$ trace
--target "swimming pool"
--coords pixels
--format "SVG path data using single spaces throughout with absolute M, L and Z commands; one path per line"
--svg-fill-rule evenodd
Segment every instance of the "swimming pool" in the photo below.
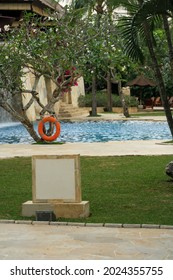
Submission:
M 57 140 L 57 142 L 101 142 L 116 141 L 137 140 L 172 139 L 170 131 L 167 122 L 139 121 L 135 121 L 130 120 L 126 121 L 97 121 L 69 122 L 61 121 L 61 131 L 60 136 Z M 32 143 L 34 142 L 24 127 L 19 123 L 12 122 L 14 123 L 0 123 L 0 144 L 11 143 Z M 37 124 L 35 124 L 35 128 L 37 131 Z

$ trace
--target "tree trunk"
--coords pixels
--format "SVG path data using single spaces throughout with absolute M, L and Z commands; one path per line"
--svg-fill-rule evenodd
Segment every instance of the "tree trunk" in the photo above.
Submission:
M 95 68 L 94 71 L 92 78 L 92 107 L 91 116 L 97 116 L 97 101 L 96 97 L 97 85 L 97 72 Z M 97 14 L 97 18 L 95 24 L 96 28 L 99 29 L 100 27 L 100 21 L 102 16 L 103 8 L 102 10 L 102 5 L 103 1 L 101 0 L 102 1 L 98 1 L 96 9 Z
M 92 79 L 92 110 L 91 115 L 93 116 L 97 116 L 97 106 L 96 91 L 96 75 L 94 72 Z
M 122 93 L 121 81 L 118 81 L 118 91 L 122 105 L 123 111 L 123 113 L 126 118 L 130 117 L 128 107 L 126 104 L 123 92 Z
M 111 75 L 110 70 L 108 70 L 107 75 L 107 110 L 108 112 L 112 112 L 112 90 Z
M 22 123 L 30 135 L 33 139 L 34 141 L 39 142 L 43 142 L 43 140 L 39 137 L 34 129 L 33 123 L 29 121 L 29 120 L 25 114 L 23 115 L 22 115 L 13 109 L 8 103 L 5 103 L 1 105 L 4 110 L 5 110 L 12 116 L 17 120 Z
M 34 129 L 33 123 L 32 123 L 28 120 L 25 119 L 22 121 L 21 122 L 28 132 L 35 142 L 39 143 L 40 142 L 46 142 L 40 137 L 39 137 Z
M 50 98 L 51 100 L 52 94 L 52 86 L 50 78 L 44 77 L 46 89 L 47 95 L 47 99 L 49 103 Z

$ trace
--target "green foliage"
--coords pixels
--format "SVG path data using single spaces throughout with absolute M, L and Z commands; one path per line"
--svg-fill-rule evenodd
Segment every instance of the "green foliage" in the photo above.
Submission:
M 12 40 L 11 39 L 12 44 L 17 44 L 17 48 L 19 49 L 21 56 L 24 56 L 25 60 L 25 64 L 32 65 L 32 71 L 38 75 L 42 75 L 46 77 L 51 79 L 56 85 L 56 86 L 61 88 L 66 85 L 66 81 L 63 79 L 61 84 L 56 82 L 59 77 L 62 78 L 66 70 L 71 69 L 75 65 L 77 68 L 77 58 L 80 52 L 80 48 L 83 47 L 83 40 L 82 36 L 80 32 L 80 28 L 75 27 L 70 25 L 70 15 L 67 15 L 60 19 L 54 15 L 50 24 L 49 19 L 45 19 L 44 22 L 40 19 L 37 19 L 33 16 L 27 13 L 21 26 L 19 30 L 15 30 Z M 78 41 L 78 45 L 76 47 L 76 41 Z
M 92 105 L 92 94 L 90 93 L 91 94 L 87 94 L 84 96 L 80 96 L 78 100 L 78 103 L 79 107 L 91 107 Z M 106 106 L 107 98 L 106 100 L 106 95 L 102 93 L 97 93 L 97 107 L 102 107 Z
M 97 80 L 106 80 L 107 71 L 111 69 L 112 78 L 116 80 L 120 79 L 124 79 L 125 75 L 128 75 L 131 68 L 131 72 L 136 66 L 125 54 L 123 50 L 123 43 L 120 36 L 119 31 L 117 27 L 117 19 L 113 18 L 112 14 L 115 8 L 119 5 L 121 1 L 115 0 L 117 1 L 82 1 L 74 0 L 73 3 L 76 8 L 79 12 L 83 11 L 83 17 L 87 18 L 90 23 L 88 30 L 86 29 L 82 31 L 85 33 L 86 38 L 88 38 L 92 35 L 93 36 L 91 40 L 88 40 L 85 51 L 84 56 L 81 58 L 80 63 L 83 64 L 83 72 L 85 81 L 91 84 L 92 80 L 93 73 L 96 73 Z M 102 8 L 104 12 L 102 14 Z
M 134 107 L 138 106 L 138 100 L 133 96 L 125 96 L 125 99 L 127 106 L 132 107 Z
M 143 64 L 146 60 L 146 53 L 145 49 L 146 43 L 146 36 L 145 23 L 146 21 L 150 32 L 152 36 L 152 42 L 155 47 L 158 48 L 157 53 L 158 55 L 159 53 L 158 60 L 164 50 L 166 49 L 165 55 L 168 54 L 167 43 L 168 42 L 164 39 L 159 45 L 155 36 L 155 30 L 158 28 L 163 35 L 163 25 L 161 15 L 168 13 L 169 11 L 173 11 L 173 7 L 171 1 L 153 0 L 142 1 L 141 4 L 138 0 L 135 9 L 134 8 L 133 1 L 129 1 L 128 6 L 123 0 L 122 5 L 128 8 L 128 16 L 121 19 L 120 27 L 122 31 L 121 34 L 124 41 L 124 49 L 128 56 L 134 60 L 139 61 Z
M 89 94 L 84 95 L 86 96 L 79 96 L 78 101 L 78 106 L 81 107 L 91 107 L 92 102 L 91 97 L 91 95 Z
M 19 28 L 13 29 L 8 35 L 5 42 L 2 44 L 0 58 L 1 71 L 4 77 L 8 77 L 9 86 L 7 91 L 13 91 L 17 84 L 13 81 L 19 80 L 23 75 L 22 68 L 29 64 L 31 67 L 30 71 L 39 77 L 43 76 L 52 80 L 56 85 L 59 93 L 66 87 L 67 81 L 63 78 L 61 84 L 57 84 L 58 77 L 63 77 L 66 70 L 76 66 L 76 76 L 84 75 L 85 81 L 92 81 L 93 71 L 97 70 L 97 77 L 104 79 L 108 69 L 115 69 L 116 77 L 120 77 L 129 70 L 130 62 L 127 57 L 123 54 L 121 44 L 117 30 L 116 23 L 112 21 L 107 13 L 103 14 L 99 22 L 99 28 L 96 24 L 97 16 L 93 14 L 87 17 L 76 17 L 74 12 L 71 8 L 60 20 L 56 15 L 51 15 L 51 19 L 41 19 L 36 17 L 29 13 L 26 14 Z M 6 83 L 5 78 L 1 87 L 5 88 Z M 20 85 L 19 92 L 21 91 L 21 83 Z M 9 73 L 6 76 L 7 69 Z M 75 17 L 75 23 L 73 21 Z
M 8 35 L 1 48 L 0 61 L 1 73 L 3 73 L 3 81 L 1 81 L 1 88 L 8 92 L 14 92 L 14 89 L 20 93 L 22 87 L 21 78 L 23 75 L 22 69 L 27 65 L 31 67 L 30 71 L 39 77 L 42 76 L 49 78 L 56 84 L 57 89 L 55 99 L 63 90 L 69 81 L 63 79 L 65 70 L 72 68 L 75 64 L 76 70 L 76 76 L 83 75 L 86 82 L 91 83 L 93 72 L 97 71 L 97 77 L 101 79 L 105 79 L 108 69 L 113 70 L 113 78 L 117 79 L 128 73 L 131 66 L 130 60 L 124 54 L 122 50 L 122 44 L 119 38 L 116 22 L 110 20 L 110 15 L 105 12 L 99 20 L 99 27 L 96 23 L 98 19 L 96 14 L 91 14 L 87 17 L 77 17 L 74 9 L 69 9 L 67 13 L 60 19 L 55 15 L 50 15 L 51 17 L 43 20 L 29 13 L 26 14 L 19 28 L 13 29 Z M 63 83 L 56 83 L 60 76 Z M 21 83 L 16 86 L 16 81 Z M 6 78 L 8 81 L 8 89 L 7 87 Z
M 92 103 L 92 96 L 91 94 L 87 94 L 84 96 L 80 96 L 78 100 L 78 103 L 79 107 L 91 107 Z M 100 107 L 106 107 L 107 105 L 107 99 L 106 94 L 101 92 L 97 92 L 97 106 Z M 127 106 L 136 107 L 138 104 L 138 102 L 134 96 L 125 96 L 125 99 Z M 113 107 L 122 107 L 122 103 L 119 96 L 115 95 L 112 95 L 112 101 Z
M 0 57 L 0 88 L 1 92 L 0 97 L 0 104 L 2 101 L 3 96 L 3 92 L 2 90 L 4 89 L 6 93 L 6 99 L 8 99 L 12 94 L 12 96 L 21 91 L 22 86 L 22 82 L 20 78 L 23 76 L 22 70 L 22 66 L 25 65 L 24 58 L 20 55 L 20 51 L 16 47 L 16 46 L 9 43 L 10 44 L 3 44 L 2 42 L 1 46 Z

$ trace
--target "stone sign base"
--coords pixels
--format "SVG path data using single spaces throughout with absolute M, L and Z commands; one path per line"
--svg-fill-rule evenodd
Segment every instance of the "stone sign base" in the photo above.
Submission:
M 79 203 L 42 203 L 44 202 L 38 203 L 40 202 L 35 203 L 31 201 L 28 201 L 22 204 L 22 216 L 28 216 L 26 217 L 36 216 L 36 211 L 53 211 L 57 219 L 61 217 L 64 218 L 75 218 L 88 217 L 90 213 L 89 210 L 89 201 L 82 201 Z

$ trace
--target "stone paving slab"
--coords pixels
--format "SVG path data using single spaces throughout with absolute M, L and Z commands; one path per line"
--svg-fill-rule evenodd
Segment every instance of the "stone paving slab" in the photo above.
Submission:
M 0 260 L 24 260 L 28 259 L 37 260 L 55 260 L 53 259 L 72 260 L 76 259 L 85 260 L 133 260 L 173 260 L 173 230 L 169 229 L 128 228 L 112 228 L 100 226 L 95 227 L 77 226 L 62 226 L 35 224 L 15 224 L 0 223 Z
M 93 143 L 67 143 L 60 145 L 42 145 L 20 144 L 4 144 L 0 145 L 0 158 L 6 158 L 27 156 L 38 155 L 64 155 L 79 154 L 82 156 L 114 156 L 137 155 L 169 155 L 173 154 L 173 145 L 169 144 L 164 145 L 162 140 L 142 140 L 138 141 L 116 141 Z

